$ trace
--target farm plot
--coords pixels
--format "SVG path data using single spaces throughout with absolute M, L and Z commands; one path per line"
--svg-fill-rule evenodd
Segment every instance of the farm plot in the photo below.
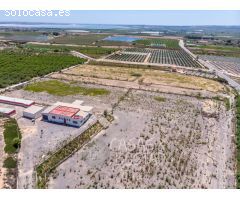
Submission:
M 175 50 L 159 49 L 139 48 L 127 48 L 120 54 L 115 54 L 108 57 L 107 58 L 107 59 L 123 61 L 134 62 L 144 62 L 148 54 L 149 56 L 146 61 L 147 63 L 160 64 L 173 65 L 186 67 L 201 68 L 201 65 L 189 55 L 189 54 L 182 50 Z M 139 55 L 143 55 L 142 57 Z M 143 56 L 146 55 L 146 57 Z
M 189 55 L 184 51 L 166 50 L 162 50 L 162 49 L 160 50 L 154 50 L 151 54 L 149 61 L 151 63 L 172 64 L 171 65 L 183 66 L 187 67 L 200 68 L 201 66 Z
M 89 77 L 103 79 L 119 80 L 124 81 L 133 81 L 142 76 L 142 73 L 146 70 L 142 69 L 138 69 L 121 67 L 107 66 L 101 66 L 87 65 L 83 65 L 80 67 L 76 67 L 65 71 L 63 74 L 67 74 L 67 75 L 79 77 L 80 76 L 85 77 Z
M 52 72 L 61 70 L 68 67 L 78 64 L 82 64 L 84 61 L 84 59 L 78 58 L 67 54 L 61 53 L 34 53 L 18 51 L 0 51 L 0 89 L 10 85 L 15 84 L 29 80 L 34 77 L 41 76 L 48 74 Z
M 179 46 L 179 41 L 174 39 L 167 39 L 151 38 L 147 38 L 149 39 L 144 39 L 135 41 L 136 45 L 141 45 L 153 47 L 167 48 L 172 49 L 177 49 L 181 48 Z
M 221 56 L 207 55 L 198 55 L 199 57 L 200 58 L 204 60 L 215 61 L 229 62 L 240 63 L 240 58 L 232 57 Z
M 224 72 L 229 74 L 233 76 L 237 76 L 240 77 L 240 60 L 239 58 L 229 57 L 213 56 L 209 56 L 205 55 L 203 56 L 199 56 L 200 58 L 209 62 L 213 65 L 218 69 L 224 71 Z
M 53 43 L 62 44 L 69 44 L 86 45 L 92 45 L 110 35 L 106 34 L 79 34 L 77 35 L 66 35 L 59 37 L 54 38 L 51 42 Z
M 169 72 L 151 69 L 121 67 L 107 66 L 82 65 L 77 67 L 67 70 L 61 73 L 56 73 L 51 75 L 50 78 L 61 80 L 65 80 L 73 82 L 77 81 L 80 82 L 90 83 L 120 87 L 136 88 L 143 87 L 146 89 L 152 86 L 157 87 L 160 91 L 161 86 L 168 87 L 175 87 L 199 90 L 214 92 L 225 92 L 226 88 L 223 85 L 216 81 L 200 77 L 190 75 L 186 75 L 178 73 Z M 196 75 L 200 76 L 200 72 Z
M 239 58 L 240 56 L 240 48 L 238 47 L 230 46 L 224 45 L 226 46 L 216 45 L 202 45 L 204 46 L 190 47 L 189 46 L 189 50 L 195 54 L 207 55 L 214 56 L 234 57 Z
M 125 52 L 139 53 L 137 52 L 141 53 L 151 53 L 155 50 L 148 48 L 128 48 L 123 51 Z
M 34 52 L 46 52 L 50 53 L 59 52 L 69 52 L 72 50 L 79 52 L 94 58 L 100 58 L 101 56 L 105 56 L 110 54 L 119 49 L 112 48 L 108 48 L 96 47 L 93 46 L 89 47 L 72 46 L 56 44 L 52 45 L 48 45 L 30 44 L 26 44 L 28 45 L 23 45 L 24 48 L 29 51 Z
M 144 62 L 145 58 L 146 60 L 147 55 L 143 54 L 135 53 L 137 54 L 131 53 L 133 54 L 127 53 L 123 53 L 119 54 L 114 54 L 108 57 L 107 58 L 107 59 L 114 60 L 122 61 L 133 62 L 140 62 L 138 63 Z

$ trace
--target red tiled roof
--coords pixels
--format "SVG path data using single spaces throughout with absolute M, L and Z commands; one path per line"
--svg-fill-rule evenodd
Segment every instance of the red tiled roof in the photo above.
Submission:
M 59 106 L 50 111 L 51 114 L 54 114 L 64 116 L 71 117 L 77 113 L 77 111 L 78 113 L 80 109 L 76 108 L 69 107 L 65 106 Z

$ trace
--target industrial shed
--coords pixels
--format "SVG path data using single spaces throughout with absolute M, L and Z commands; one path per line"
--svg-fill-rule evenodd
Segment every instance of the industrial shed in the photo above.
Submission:
M 81 104 L 84 102 L 80 101 L 76 101 L 74 105 L 74 103 L 68 103 L 58 102 L 44 110 L 42 113 L 43 120 L 55 123 L 72 126 L 76 127 L 80 127 L 89 119 L 91 115 L 92 107 L 79 105 L 79 103 Z M 87 110 L 89 111 L 84 111 Z
M 5 96 L 0 96 L 0 103 L 13 105 L 17 106 L 28 107 L 34 104 L 36 102 L 29 100 L 22 99 L 18 98 L 14 98 Z
M 6 116 L 10 116 L 16 113 L 16 110 L 11 108 L 8 108 L 0 107 L 0 115 Z
M 25 117 L 31 119 L 36 119 L 40 117 L 42 112 L 44 109 L 44 107 L 33 105 L 29 107 L 23 111 L 23 117 Z

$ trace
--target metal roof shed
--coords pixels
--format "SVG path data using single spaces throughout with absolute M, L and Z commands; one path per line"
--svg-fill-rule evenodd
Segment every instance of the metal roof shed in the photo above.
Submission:
M 0 103 L 9 104 L 19 106 L 28 107 L 34 104 L 34 101 L 17 98 L 15 98 L 4 96 L 0 96 Z
M 12 115 L 16 113 L 16 110 L 11 108 L 8 108 L 0 107 L 0 115 L 8 116 Z
M 33 105 L 29 107 L 23 111 L 23 116 L 30 119 L 36 119 L 40 117 L 42 112 L 44 109 L 44 107 L 40 106 Z

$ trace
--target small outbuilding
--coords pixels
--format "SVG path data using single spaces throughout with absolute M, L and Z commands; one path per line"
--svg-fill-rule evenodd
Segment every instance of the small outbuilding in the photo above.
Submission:
M 15 105 L 16 106 L 28 107 L 34 104 L 36 102 L 29 100 L 22 99 L 20 98 L 16 98 L 5 96 L 0 96 L 0 103 L 7 104 Z
M 31 119 L 36 119 L 40 117 L 42 112 L 44 109 L 44 107 L 40 106 L 33 105 L 29 107 L 23 111 L 23 117 L 25 117 Z
M 0 115 L 6 116 L 10 116 L 16 113 L 16 110 L 11 108 L 0 107 Z

